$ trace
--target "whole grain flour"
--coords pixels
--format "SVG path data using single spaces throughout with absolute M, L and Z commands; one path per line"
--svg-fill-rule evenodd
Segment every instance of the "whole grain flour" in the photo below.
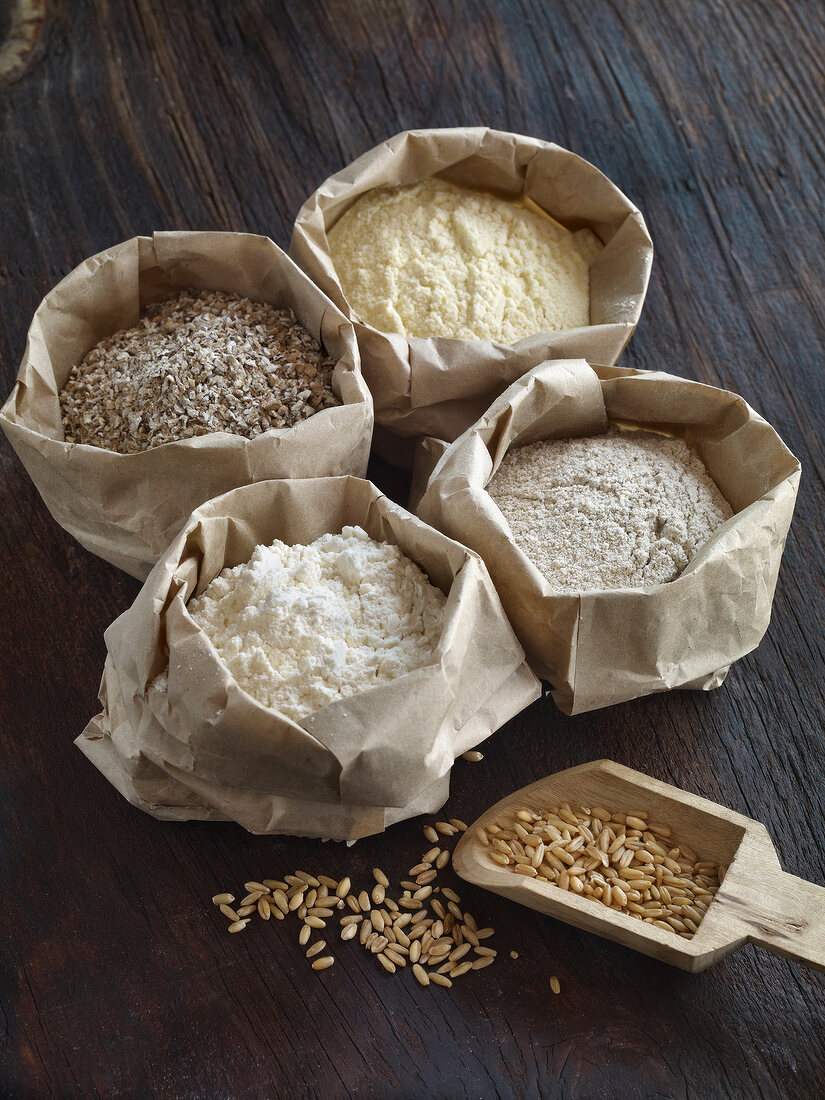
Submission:
M 624 431 L 613 427 L 605 434 L 592 437 L 541 441 L 509 451 L 487 488 L 509 525 L 516 543 L 550 583 L 559 592 L 650 586 L 675 580 L 714 531 L 731 516 L 733 512 L 696 454 L 681 440 L 643 431 Z
M 240 687 L 260 702 L 297 721 L 333 701 L 388 682 L 429 662 L 440 638 L 444 620 L 445 596 L 397 546 L 371 539 L 361 527 L 344 527 L 340 534 L 325 534 L 308 545 L 289 545 L 276 540 L 271 546 L 257 546 L 248 563 L 223 570 L 187 608 L 193 620 L 205 632 Z

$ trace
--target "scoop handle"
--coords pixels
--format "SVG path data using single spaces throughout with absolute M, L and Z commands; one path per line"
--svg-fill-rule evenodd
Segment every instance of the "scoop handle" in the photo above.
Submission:
M 760 898 L 749 903 L 745 921 L 748 927 L 748 940 L 772 952 L 793 959 L 813 969 L 825 972 L 825 888 L 777 869 L 761 883 Z

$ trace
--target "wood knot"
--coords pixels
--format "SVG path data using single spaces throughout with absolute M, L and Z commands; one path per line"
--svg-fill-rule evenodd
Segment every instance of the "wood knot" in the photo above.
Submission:
M 8 30 L 0 46 L 0 83 L 11 84 L 25 73 L 41 38 L 45 20 L 45 0 L 16 0 L 11 12 Z
M 807 927 L 807 922 L 799 920 L 786 919 L 782 921 L 777 921 L 772 924 L 768 924 L 760 922 L 758 926 L 759 930 L 767 936 L 799 935 L 804 932 Z

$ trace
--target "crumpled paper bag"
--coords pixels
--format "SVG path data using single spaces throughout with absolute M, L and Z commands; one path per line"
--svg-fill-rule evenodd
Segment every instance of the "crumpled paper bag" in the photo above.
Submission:
M 755 648 L 767 630 L 779 566 L 795 503 L 801 466 L 771 426 L 740 397 L 730 392 L 662 373 L 595 367 L 579 359 L 544 363 L 513 384 L 471 428 L 449 446 L 433 441 L 419 451 L 418 492 L 428 466 L 436 459 L 416 512 L 425 520 L 482 555 L 535 673 L 549 681 L 559 708 L 572 715 L 677 687 L 708 690 L 721 685 L 731 663 Z M 683 437 L 699 456 L 736 514 L 718 529 L 675 581 L 650 587 L 559 594 L 513 541 L 509 525 L 485 489 L 509 448 L 543 439 L 593 435 L 605 431 L 609 420 L 668 430 Z
M 509 384 L 530 369 L 551 358 L 585 358 L 593 362 L 613 364 L 631 336 L 642 310 L 652 262 L 653 247 L 640 211 L 592 164 L 563 148 L 539 139 L 480 126 L 404 131 L 365 153 L 350 165 L 326 180 L 300 208 L 295 224 L 289 253 L 355 325 L 365 377 L 375 400 L 376 447 L 385 459 L 409 467 L 413 440 L 392 438 L 428 435 L 451 441 L 474 422 Z M 409 184 L 434 175 L 454 183 L 511 197 L 526 195 L 571 231 L 589 226 L 606 246 L 591 267 L 591 325 L 582 328 L 536 334 L 510 346 L 488 341 L 439 338 L 426 339 L 383 333 L 361 322 L 346 300 L 330 256 L 326 232 L 363 193 L 376 188 Z
M 255 833 L 283 832 L 351 840 L 382 830 L 391 822 L 437 808 L 446 800 L 453 758 L 483 740 L 541 694 L 539 682 L 529 669 L 482 560 L 387 499 L 371 483 L 350 477 L 262 482 L 240 487 L 199 507 L 152 571 L 133 605 L 106 631 L 107 658 L 100 695 L 103 709 L 75 742 L 128 800 L 158 817 L 232 819 Z M 291 544 L 311 542 L 325 532 L 358 524 L 374 538 L 398 544 L 448 596 L 444 632 L 432 662 L 387 684 L 335 702 L 295 723 L 242 692 L 210 643 L 186 612 L 186 603 L 225 567 L 247 562 L 255 546 L 278 538 Z
M 35 313 L 15 387 L 0 413 L 0 423 L 54 518 L 87 549 L 142 580 L 194 508 L 205 501 L 238 485 L 280 477 L 365 474 L 372 433 L 372 401 L 360 370 L 360 358 L 352 326 L 271 239 L 249 234 L 218 232 L 167 232 L 132 239 L 85 260 L 47 295 Z M 332 384 L 343 405 L 320 412 L 288 429 L 271 429 L 252 440 L 222 432 L 169 443 L 138 454 L 123 455 L 96 447 L 65 442 L 58 397 L 73 367 L 102 338 L 137 323 L 145 304 L 187 288 L 220 290 L 290 309 L 336 361 Z

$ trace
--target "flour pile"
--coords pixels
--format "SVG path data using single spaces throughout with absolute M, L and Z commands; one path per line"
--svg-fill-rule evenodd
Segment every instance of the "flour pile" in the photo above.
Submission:
M 611 430 L 595 437 L 542 441 L 509 451 L 487 489 L 509 524 L 516 543 L 555 589 L 564 592 L 647 586 L 675 580 L 716 529 L 733 513 L 701 462 L 682 440 L 640 431 Z
M 248 563 L 224 570 L 187 608 L 194 621 L 205 632 L 240 687 L 259 701 L 296 721 L 332 702 L 390 681 L 428 663 L 441 637 L 446 599 L 419 568 L 394 545 L 373 541 L 361 527 L 345 527 L 340 534 L 325 534 L 309 545 L 287 545 L 281 542 L 256 547 Z
M 491 340 L 511 344 L 539 332 L 589 325 L 589 266 L 603 246 L 589 229 L 571 233 L 545 216 L 494 195 L 466 190 L 433 178 L 413 185 L 373 190 L 361 197 L 328 232 L 330 252 L 345 295 L 361 319 L 379 330 L 415 337 L 444 337 Z

